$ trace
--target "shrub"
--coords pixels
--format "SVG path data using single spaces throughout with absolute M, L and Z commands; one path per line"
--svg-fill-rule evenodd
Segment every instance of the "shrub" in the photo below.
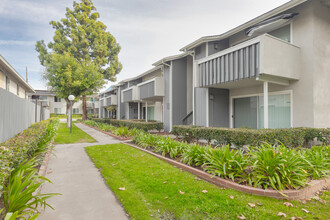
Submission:
M 163 128 L 163 123 L 154 121 L 148 122 L 136 120 L 121 120 L 105 118 L 95 118 L 91 120 L 93 120 L 96 122 L 107 123 L 117 127 L 123 126 L 132 129 L 134 128 L 143 130 L 147 132 L 148 131 L 154 130 L 161 131 Z
M 271 187 L 277 190 L 289 189 L 293 188 L 296 189 L 305 186 L 306 181 L 308 176 L 305 165 L 302 158 L 298 152 L 294 149 L 287 148 L 283 145 L 277 146 L 272 146 L 266 143 L 257 148 L 253 148 L 250 152 L 251 159 L 250 163 L 252 166 L 252 172 L 249 178 L 249 182 L 254 184 L 255 187 L 259 187 L 266 188 Z
M 226 145 L 220 148 L 210 149 L 206 152 L 205 156 L 206 160 L 206 166 L 205 170 L 210 173 L 216 175 L 220 177 L 228 177 L 234 181 L 236 177 L 237 178 L 244 178 L 245 176 L 244 170 L 247 168 L 247 158 L 243 154 L 242 150 L 230 150 L 229 146 Z
M 5 182 L 8 177 L 13 170 L 18 167 L 18 165 L 24 161 L 24 160 L 32 158 L 37 153 L 44 151 L 47 146 L 49 141 L 53 138 L 56 132 L 59 122 L 58 118 L 54 120 L 48 120 L 33 124 L 29 128 L 18 134 L 14 137 L 0 144 L 0 188 Z
M 330 176 L 330 146 L 324 146 L 314 146 L 310 149 L 305 149 L 307 150 L 300 152 L 302 153 L 302 157 L 304 157 L 305 167 L 305 168 L 307 172 L 313 179 L 322 178 L 328 176 Z
M 207 161 L 206 157 L 205 156 L 207 151 L 208 151 L 212 148 L 209 146 L 203 146 L 195 144 L 190 144 L 182 154 L 182 162 L 190 166 L 200 166 L 204 165 Z
M 208 127 L 190 126 L 178 125 L 173 127 L 172 133 L 189 141 L 194 138 L 199 139 L 206 139 L 209 143 L 214 140 L 220 145 L 226 144 L 239 146 L 248 145 L 255 146 L 259 146 L 265 142 L 269 143 L 272 145 L 282 143 L 287 146 L 291 147 L 306 146 L 308 142 L 316 138 L 321 141 L 325 144 L 329 144 L 330 140 L 330 129 L 302 128 L 269 129 L 258 129 L 260 130 L 253 129 L 239 128 L 235 129 L 225 128 L 212 128 Z

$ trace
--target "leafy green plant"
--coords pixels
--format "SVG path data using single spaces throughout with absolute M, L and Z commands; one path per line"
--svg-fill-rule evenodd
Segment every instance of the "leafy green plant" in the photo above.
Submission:
M 130 136 L 130 132 L 128 127 L 121 126 L 121 127 L 115 129 L 111 132 L 115 135 L 124 137 L 128 137 Z
M 252 169 L 253 169 L 249 179 L 249 182 L 254 184 L 255 187 L 261 187 L 266 189 L 270 187 L 276 190 L 290 189 L 292 188 L 297 189 L 297 188 L 305 186 L 307 179 L 308 174 L 304 165 L 303 159 L 298 152 L 294 149 L 287 148 L 283 145 L 278 146 L 273 146 L 269 144 L 265 143 L 257 148 L 253 148 L 250 152 Z
M 182 162 L 190 166 L 200 166 L 204 165 L 207 161 L 205 156 L 207 151 L 209 151 L 211 147 L 209 146 L 203 146 L 195 144 L 190 144 L 182 154 Z
M 161 131 L 163 128 L 163 122 L 151 121 L 146 122 L 141 120 L 123 120 L 104 118 L 95 118 L 91 120 L 102 123 L 107 123 L 117 127 L 124 126 L 124 127 L 128 127 L 131 129 L 136 128 L 142 130 L 146 132 L 148 131 L 155 130 Z
M 237 178 L 244 178 L 245 176 L 244 170 L 247 168 L 247 157 L 244 155 L 242 150 L 230 150 L 229 146 L 226 145 L 220 148 L 210 149 L 206 152 L 205 157 L 207 162 L 204 164 L 206 165 L 205 170 L 210 173 L 222 177 L 228 177 L 234 181 L 236 177 Z
M 38 170 L 34 167 L 38 164 L 35 158 L 28 161 L 24 161 L 13 171 L 9 177 L 8 183 L 4 185 L 3 193 L 4 213 L 13 213 L 12 216 L 19 216 L 28 215 L 33 216 L 37 213 L 39 213 L 38 207 L 40 206 L 53 208 L 45 200 L 49 198 L 58 194 L 54 193 L 42 194 L 39 192 L 36 194 L 34 194 L 42 184 L 46 182 L 50 182 L 48 179 L 38 174 Z
M 313 179 L 322 178 L 328 176 L 330 176 L 330 146 L 327 146 L 323 145 L 321 146 L 314 146 L 310 149 L 307 149 L 301 152 L 304 159 L 305 164 L 305 168 L 308 173 Z

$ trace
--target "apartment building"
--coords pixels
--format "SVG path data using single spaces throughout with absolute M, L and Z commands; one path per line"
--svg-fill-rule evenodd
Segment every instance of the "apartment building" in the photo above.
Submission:
M 181 48 L 182 54 L 166 57 L 154 63 L 154 68 L 134 78 L 122 81 L 115 86 L 113 91 L 117 96 L 116 112 L 119 119 L 140 119 L 145 118 L 163 121 L 165 130 L 170 131 L 173 125 L 186 124 L 215 127 L 228 127 L 232 128 L 247 127 L 256 129 L 269 128 L 308 127 L 330 127 L 330 116 L 327 111 L 330 107 L 330 33 L 330 2 L 323 0 L 293 0 L 220 35 L 205 36 Z
M 31 94 L 29 94 L 29 99 L 38 100 L 39 103 L 44 107 L 49 110 L 50 114 L 67 114 L 66 110 L 67 108 L 65 99 L 58 97 L 57 97 L 55 93 L 49 90 L 35 90 L 35 93 Z M 92 96 L 87 96 L 86 101 L 87 109 L 87 113 L 90 114 L 94 114 L 98 113 L 97 104 L 96 105 L 98 98 Z M 79 100 L 73 104 L 73 114 L 82 114 L 82 102 L 79 98 Z
M 21 76 L 6 60 L 1 54 L 0 57 L 0 88 L 1 88 L 14 94 L 21 98 L 26 99 L 28 98 L 27 93 L 34 93 L 34 90 Z

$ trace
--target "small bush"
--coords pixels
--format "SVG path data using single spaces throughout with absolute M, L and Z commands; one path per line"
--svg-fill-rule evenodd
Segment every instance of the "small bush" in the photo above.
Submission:
M 178 125 L 173 127 L 172 133 L 177 136 L 189 141 L 195 138 L 197 139 L 206 139 L 209 143 L 213 140 L 215 140 L 217 144 L 222 145 L 228 144 L 238 146 L 248 145 L 255 146 L 259 146 L 263 143 L 266 142 L 272 145 L 281 143 L 287 146 L 292 147 L 305 146 L 312 140 L 316 138 L 321 141 L 325 144 L 330 144 L 330 129 L 302 128 L 271 129 L 258 129 L 260 130 L 253 129 L 239 128 L 235 129 L 225 128 L 216 128 L 206 127 L 190 126 Z
M 182 154 L 182 162 L 190 166 L 200 166 L 204 165 L 207 161 L 206 156 L 205 158 L 206 153 L 212 148 L 209 146 L 203 146 L 195 144 L 190 144 Z
M 117 127 L 121 127 L 122 126 L 127 127 L 131 129 L 135 128 L 138 129 L 143 130 L 147 132 L 148 131 L 154 130 L 161 131 L 163 128 L 163 123 L 154 121 L 148 122 L 137 120 L 121 120 L 105 118 L 94 118 L 91 120 L 94 120 L 96 122 L 107 123 Z

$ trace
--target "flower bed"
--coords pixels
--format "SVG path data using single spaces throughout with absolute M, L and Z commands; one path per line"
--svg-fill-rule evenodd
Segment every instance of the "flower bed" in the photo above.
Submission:
M 163 123 L 161 122 L 153 121 L 147 122 L 139 120 L 121 120 L 105 118 L 98 118 L 96 119 L 94 118 L 90 120 L 92 120 L 96 122 L 105 123 L 118 127 L 122 127 L 121 126 L 130 128 L 131 129 L 135 128 L 138 129 L 142 130 L 147 131 L 155 130 L 160 131 L 163 129 Z
M 189 144 L 185 142 L 179 142 L 166 137 L 162 137 L 145 133 L 137 136 L 133 139 L 134 143 L 141 147 L 168 157 L 194 167 L 198 167 L 212 175 L 220 177 L 244 185 L 249 185 L 259 189 L 273 189 L 279 191 L 287 189 L 300 189 L 308 185 L 311 180 L 329 177 L 330 173 L 330 146 L 316 146 L 309 149 L 298 149 L 288 148 L 283 145 L 277 146 L 272 146 L 266 143 L 257 148 L 251 146 L 247 152 L 240 150 L 230 150 L 228 145 L 218 148 L 213 148 L 209 146 L 202 146 L 194 144 Z
M 266 142 L 273 145 L 274 144 L 281 143 L 289 147 L 307 146 L 309 142 L 315 138 L 327 145 L 330 145 L 330 128 L 325 129 L 309 128 L 298 128 L 276 129 L 246 129 L 240 128 L 236 129 L 193 126 L 175 125 L 173 129 L 172 133 L 188 141 L 202 139 L 206 139 L 210 144 L 211 140 L 215 140 L 217 144 L 226 144 L 233 145 L 241 147 L 244 145 L 259 146 L 263 143 Z
M 3 186 L 11 172 L 21 164 L 22 162 L 31 158 L 37 153 L 43 151 L 43 150 L 51 140 L 55 134 L 58 126 L 59 120 L 55 119 L 56 120 L 49 120 L 36 123 L 32 125 L 27 129 L 18 134 L 14 137 L 0 144 L 0 189 L 2 185 Z

